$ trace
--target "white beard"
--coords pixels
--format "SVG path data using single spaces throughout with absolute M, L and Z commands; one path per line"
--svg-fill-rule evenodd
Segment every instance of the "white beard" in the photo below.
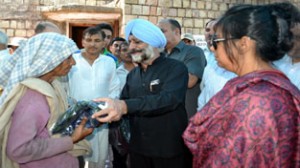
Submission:
M 133 62 L 138 63 L 145 63 L 149 60 L 150 60 L 155 56 L 153 47 L 149 45 L 148 46 L 148 47 L 144 49 L 144 51 L 140 54 L 135 54 L 137 55 L 133 54 L 131 55 L 132 59 Z
M 141 63 L 143 59 L 142 56 L 143 55 L 136 55 L 132 54 L 131 57 L 132 57 L 132 61 L 136 63 Z

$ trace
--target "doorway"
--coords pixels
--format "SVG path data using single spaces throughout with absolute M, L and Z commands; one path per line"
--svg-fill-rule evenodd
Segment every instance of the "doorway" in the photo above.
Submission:
M 73 28 L 72 26 L 72 30 L 71 33 L 72 31 L 71 37 L 77 45 L 79 49 L 83 48 L 82 44 L 82 40 L 83 32 L 86 28 L 89 28 L 85 26 L 86 27 L 80 27 L 74 26 Z

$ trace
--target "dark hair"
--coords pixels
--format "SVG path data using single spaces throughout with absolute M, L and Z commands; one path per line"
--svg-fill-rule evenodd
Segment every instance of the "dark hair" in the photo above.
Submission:
M 107 23 L 101 23 L 95 26 L 98 27 L 96 28 L 103 30 L 101 29 L 106 29 L 111 31 L 113 35 L 113 29 L 111 25 Z
M 283 57 L 286 52 L 291 48 L 291 32 L 289 31 L 289 27 L 287 23 L 283 18 L 278 15 L 277 11 L 267 6 L 242 5 L 238 5 L 229 9 L 220 19 L 215 26 L 215 30 L 220 30 L 226 40 L 230 38 L 239 39 L 243 37 L 243 36 L 247 36 L 256 41 L 256 54 L 260 56 L 261 59 L 267 62 L 277 60 Z M 225 50 L 228 55 L 231 62 L 234 62 L 234 58 L 231 50 L 228 44 L 230 44 L 236 47 L 233 42 L 235 40 L 228 40 L 224 42 L 224 46 Z
M 168 19 L 169 24 L 170 23 L 172 30 L 176 29 L 177 27 L 179 30 L 180 36 L 181 34 L 181 26 L 177 20 L 173 19 Z
M 216 20 L 215 18 L 211 18 L 207 23 L 206 21 L 205 28 L 206 28 L 209 23 L 213 21 L 217 21 Z
M 123 41 L 119 46 L 119 50 L 120 50 L 125 46 L 129 47 L 129 45 L 127 41 Z
M 34 30 L 35 34 L 37 34 L 42 33 L 47 27 L 51 28 L 49 27 L 54 28 L 60 29 L 54 24 L 54 23 L 46 21 L 41 21 L 43 22 L 39 22 L 36 26 Z
M 83 37 L 82 35 L 83 39 L 87 34 L 90 35 L 100 34 L 102 38 L 102 40 L 105 39 L 106 36 L 105 33 L 96 27 L 89 27 L 83 31 Z
M 298 8 L 291 3 L 289 2 L 282 2 L 278 3 L 273 3 L 266 6 L 268 6 L 272 9 L 270 10 L 276 11 L 278 15 L 286 20 L 289 26 L 290 27 L 294 27 L 296 24 L 300 23 L 300 13 Z
M 114 45 L 112 44 L 116 41 L 122 41 L 122 42 L 126 41 L 124 38 L 120 37 L 117 37 L 113 38 L 109 45 L 109 46 Z
M 35 28 L 34 32 L 37 34 L 43 32 L 45 29 L 46 28 L 45 25 L 39 23 Z
M 123 45 L 129 46 L 129 45 L 127 41 L 123 41 L 120 45 L 121 48 Z

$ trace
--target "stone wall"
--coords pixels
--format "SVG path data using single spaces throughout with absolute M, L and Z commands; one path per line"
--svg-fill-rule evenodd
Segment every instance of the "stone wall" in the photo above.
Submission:
M 279 0 L 126 0 L 125 22 L 134 18 L 142 18 L 147 19 L 155 23 L 164 18 L 173 18 L 177 20 L 181 23 L 183 30 L 181 31 L 196 34 L 203 34 L 205 25 L 206 22 L 212 18 L 215 18 L 219 16 L 231 6 L 237 4 L 267 4 L 275 2 L 282 2 Z M 289 2 L 291 2 L 300 7 L 300 0 L 294 0 Z
M 105 0 L 30 0 L 0 0 L 0 28 L 10 36 L 17 36 L 30 37 L 33 33 L 33 28 L 38 21 L 43 20 L 42 11 L 55 7 L 63 5 L 73 5 L 92 6 L 100 6 L 117 8 L 122 9 L 122 16 L 119 21 L 120 25 L 120 34 L 123 34 L 122 30 L 128 21 L 134 18 L 142 18 L 147 19 L 156 24 L 160 20 L 164 18 L 173 18 L 179 21 L 183 28 L 182 32 L 189 32 L 195 34 L 203 34 L 205 24 L 210 18 L 214 18 L 219 16 L 231 6 L 237 4 L 266 4 L 281 1 L 279 0 Z M 300 0 L 292 0 L 291 2 L 300 7 Z M 62 24 L 61 22 L 56 24 Z

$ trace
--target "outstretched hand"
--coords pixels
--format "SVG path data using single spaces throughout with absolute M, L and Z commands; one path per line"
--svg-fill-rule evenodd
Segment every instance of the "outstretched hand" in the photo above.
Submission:
M 74 144 L 85 138 L 85 137 L 89 135 L 93 132 L 93 128 L 85 128 L 86 123 L 88 119 L 85 117 L 84 117 L 81 122 L 80 125 L 77 126 L 74 132 L 71 137 Z
M 99 122 L 105 123 L 107 122 L 109 123 L 113 121 L 117 121 L 121 119 L 122 115 L 126 114 L 127 112 L 127 106 L 125 102 L 126 101 L 121 100 L 106 98 L 101 98 L 93 100 L 98 102 L 102 101 L 106 102 L 108 105 L 108 107 L 97 112 L 92 115 L 92 118 L 96 118 Z

